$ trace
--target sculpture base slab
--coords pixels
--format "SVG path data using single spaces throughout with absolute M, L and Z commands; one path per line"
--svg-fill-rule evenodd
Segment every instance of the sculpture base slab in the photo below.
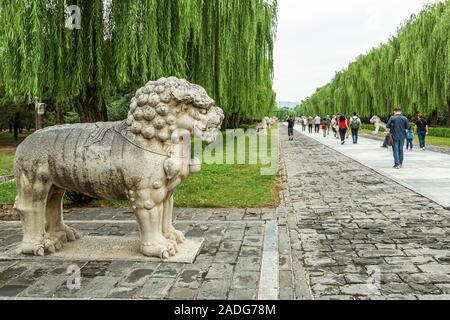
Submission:
M 150 261 L 161 262 L 162 260 L 158 258 L 148 257 L 143 256 L 139 251 L 139 241 L 135 238 L 131 238 L 112 236 L 86 236 L 74 242 L 66 243 L 61 251 L 44 257 L 40 257 L 18 254 L 19 247 L 9 250 L 4 255 L 0 255 L 0 259 L 11 260 L 43 260 L 54 261 L 68 260 L 70 261 L 77 260 L 86 261 L 84 260 L 95 261 L 137 261 L 135 262 Z M 204 243 L 204 238 L 192 238 L 187 240 L 182 244 L 178 245 L 178 253 L 163 262 L 170 263 L 182 263 L 193 264 Z

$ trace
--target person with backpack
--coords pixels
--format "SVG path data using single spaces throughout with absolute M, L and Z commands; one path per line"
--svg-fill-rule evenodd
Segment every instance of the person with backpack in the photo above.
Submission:
M 330 135 L 330 129 L 332 120 L 330 116 L 328 114 L 326 118 L 327 128 L 327 135 Z
M 339 131 L 339 135 L 341 140 L 341 144 L 344 145 L 345 143 L 346 138 L 346 134 L 348 130 L 348 125 L 346 117 L 344 115 L 340 115 L 339 122 L 338 121 Z
M 422 113 L 419 113 L 418 118 L 418 119 L 415 124 L 414 133 L 418 135 L 420 147 L 423 151 L 425 151 L 426 145 L 426 135 L 428 135 L 429 131 L 429 127 L 427 122 Z
M 356 111 L 351 118 L 350 121 L 350 125 L 353 142 L 353 144 L 357 144 L 358 142 L 358 138 L 359 130 L 361 126 L 361 119 L 358 117 Z
M 410 126 L 407 131 L 406 135 L 407 143 L 406 150 L 413 150 L 413 147 L 414 133 L 411 126 Z

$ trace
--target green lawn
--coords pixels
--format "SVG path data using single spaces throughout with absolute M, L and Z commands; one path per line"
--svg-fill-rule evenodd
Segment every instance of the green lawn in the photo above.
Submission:
M 426 143 L 430 145 L 445 147 L 450 147 L 450 138 L 440 137 L 431 136 L 427 136 L 426 139 Z M 371 134 L 373 130 L 362 129 L 361 132 L 367 134 Z M 385 137 L 384 133 L 381 133 L 377 135 L 380 139 Z M 415 134 L 414 141 L 414 142 L 418 144 L 419 143 L 417 134 L 416 136 Z
M 216 207 L 220 208 L 233 207 L 272 207 L 278 205 L 278 175 L 266 176 L 261 175 L 262 164 L 225 165 L 207 164 L 202 164 L 202 172 L 191 175 L 178 189 L 175 195 L 175 206 L 180 207 Z M 7 204 L 13 204 L 16 194 L 15 183 L 8 182 L 4 184 L 0 184 L 0 203 Z M 128 207 L 128 203 L 123 201 L 105 201 L 95 200 L 89 205 L 96 207 Z M 5 170 L 11 170 L 13 156 L 5 161 Z M 249 152 L 256 152 L 246 147 L 246 157 L 248 160 Z M 272 145 L 269 138 L 269 150 Z
M 4 176 L 11 175 L 13 166 L 14 155 L 8 154 L 0 154 L 0 176 Z

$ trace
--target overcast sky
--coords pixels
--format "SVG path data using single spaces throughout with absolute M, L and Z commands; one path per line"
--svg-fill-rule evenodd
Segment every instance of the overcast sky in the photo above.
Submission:
M 318 88 L 328 83 L 337 71 L 345 67 L 359 55 L 368 51 L 373 47 L 386 42 L 403 20 L 420 11 L 424 4 L 436 2 L 429 0 L 278 0 L 278 31 L 275 52 L 275 81 L 274 85 L 278 101 L 299 101 L 309 96 Z

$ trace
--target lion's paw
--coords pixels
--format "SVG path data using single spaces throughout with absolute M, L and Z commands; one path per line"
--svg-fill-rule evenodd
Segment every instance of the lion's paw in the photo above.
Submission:
M 183 233 L 173 228 L 170 228 L 170 229 L 164 232 L 164 237 L 169 240 L 175 241 L 177 244 L 181 244 L 185 242 L 185 237 Z
M 177 246 L 174 241 L 163 239 L 165 240 L 161 240 L 149 243 L 142 243 L 140 247 L 141 253 L 149 257 L 157 257 L 163 260 L 167 260 L 170 256 L 174 256 L 177 252 Z
M 50 253 L 54 253 L 61 250 L 64 244 L 68 242 L 72 242 L 77 240 L 81 238 L 81 235 L 73 228 L 69 227 L 65 225 L 63 225 L 51 231 L 49 230 L 44 236 L 43 245 L 46 252 Z
M 24 254 L 31 255 L 40 256 L 44 256 L 45 252 L 44 246 L 43 244 L 39 242 L 35 243 L 27 243 L 23 242 L 21 247 L 20 252 Z

